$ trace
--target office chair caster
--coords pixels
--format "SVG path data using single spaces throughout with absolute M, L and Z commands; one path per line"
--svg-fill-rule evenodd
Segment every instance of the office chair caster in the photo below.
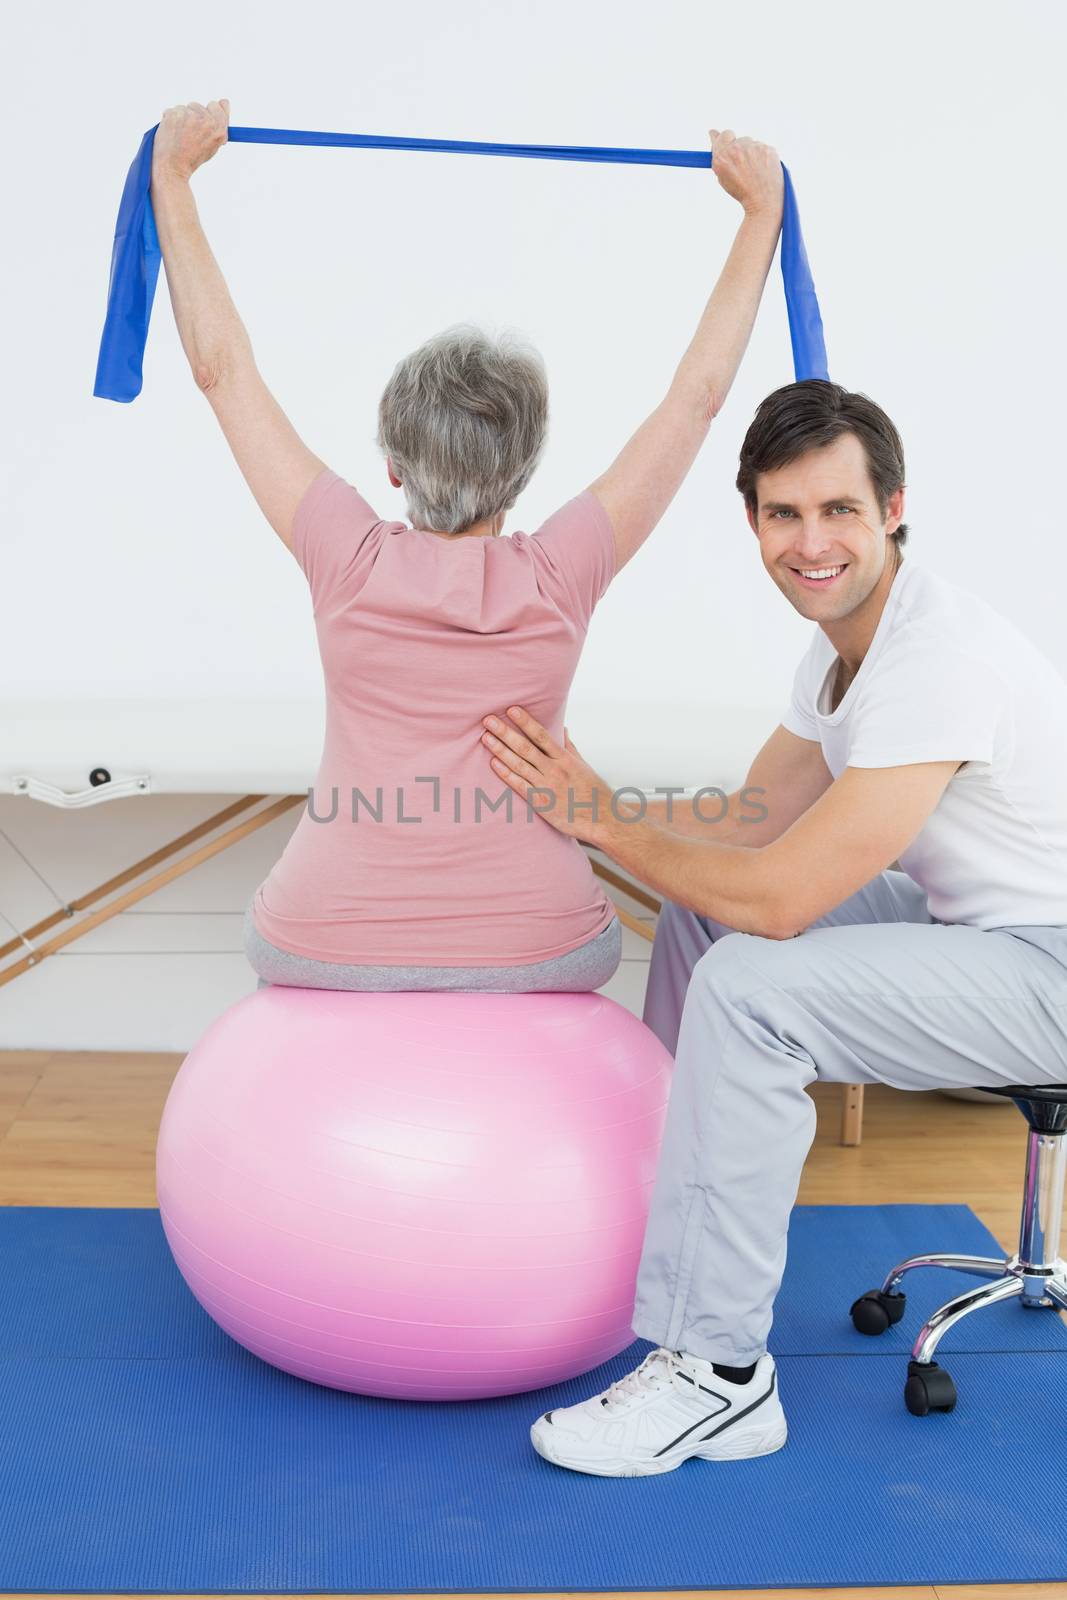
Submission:
M 854 1327 L 864 1335 L 875 1336 L 883 1333 L 903 1317 L 906 1305 L 906 1296 L 902 1293 L 886 1293 L 880 1290 L 870 1290 L 852 1304 L 850 1314 Z
M 951 1412 L 956 1406 L 957 1396 L 955 1386 L 949 1374 L 935 1362 L 920 1362 L 913 1359 L 909 1361 L 907 1381 L 904 1392 L 905 1403 L 910 1414 L 923 1417 L 933 1411 Z

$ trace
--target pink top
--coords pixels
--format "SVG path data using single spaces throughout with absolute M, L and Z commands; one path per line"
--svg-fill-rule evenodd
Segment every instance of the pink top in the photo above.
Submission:
M 292 549 L 310 584 L 327 700 L 325 742 L 317 779 L 283 854 L 254 896 L 253 920 L 261 936 L 280 948 L 315 959 L 364 965 L 507 966 L 540 961 L 566 953 L 603 932 L 615 914 L 580 845 L 543 822 L 493 771 L 480 737 L 482 716 L 522 704 L 562 743 L 565 703 L 593 610 L 615 573 L 614 539 L 607 512 L 589 489 L 569 501 L 533 534 L 445 539 L 399 522 L 381 521 L 355 488 L 327 468 L 312 481 L 295 514 Z

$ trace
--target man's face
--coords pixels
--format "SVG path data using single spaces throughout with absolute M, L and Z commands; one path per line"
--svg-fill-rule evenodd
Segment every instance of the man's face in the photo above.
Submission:
M 888 537 L 903 519 L 903 488 L 890 499 L 885 520 L 881 517 L 862 442 L 849 432 L 827 446 L 807 452 L 789 465 L 756 476 L 757 509 L 748 519 L 758 537 L 763 564 L 778 587 L 801 615 L 819 623 L 835 622 L 849 615 L 868 598 L 893 556 Z

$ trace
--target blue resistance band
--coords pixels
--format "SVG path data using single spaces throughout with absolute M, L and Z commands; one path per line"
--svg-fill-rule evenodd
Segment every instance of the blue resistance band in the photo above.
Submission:
M 123 402 L 131 401 L 141 392 L 143 359 L 161 255 L 150 195 L 152 154 L 158 124 L 146 133 L 126 178 L 115 231 L 106 311 L 93 396 Z M 414 150 L 566 160 L 711 168 L 713 153 L 681 150 L 506 144 L 246 127 L 229 127 L 229 142 Z M 791 177 L 783 163 L 784 205 L 780 255 L 796 380 L 828 377 L 821 315 L 803 241 Z

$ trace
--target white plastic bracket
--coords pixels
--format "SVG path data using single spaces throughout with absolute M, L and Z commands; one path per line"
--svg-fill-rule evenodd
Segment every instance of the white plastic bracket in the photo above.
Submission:
M 79 790 L 66 790 L 31 775 L 14 775 L 12 779 L 13 792 L 66 809 L 80 808 L 131 795 L 144 795 L 151 792 L 151 780 L 146 774 L 108 781 Z

